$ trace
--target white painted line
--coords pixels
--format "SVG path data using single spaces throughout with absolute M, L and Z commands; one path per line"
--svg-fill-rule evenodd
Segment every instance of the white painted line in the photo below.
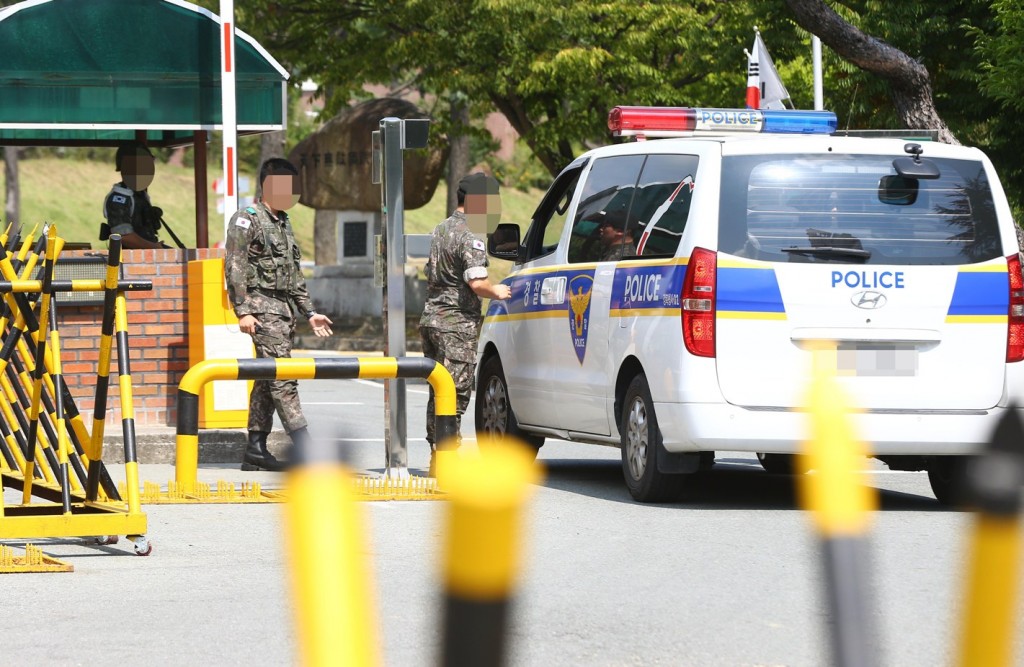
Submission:
M 316 402 L 302 401 L 302 405 L 310 405 L 333 406 L 360 405 L 364 405 L 364 402 Z

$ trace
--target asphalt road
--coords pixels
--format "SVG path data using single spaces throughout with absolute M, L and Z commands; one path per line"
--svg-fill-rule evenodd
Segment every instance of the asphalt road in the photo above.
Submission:
M 510 638 L 510 665 L 816 666 L 829 664 L 829 627 L 823 595 L 819 543 L 807 515 L 797 508 L 792 480 L 763 473 L 751 455 L 721 452 L 713 470 L 695 478 L 692 498 L 670 505 L 634 504 L 624 487 L 616 449 L 550 441 L 540 452 L 546 473 L 529 506 L 525 569 L 515 605 Z M 146 506 L 155 552 L 148 558 L 135 557 L 127 545 L 98 546 L 79 540 L 35 540 L 50 554 L 74 564 L 75 573 L 0 576 L 3 626 L 0 665 L 89 665 L 121 661 L 154 665 L 209 664 L 292 664 L 295 653 L 279 505 Z M 921 473 L 891 473 L 877 465 L 865 480 L 882 494 L 870 537 L 871 587 L 864 592 L 871 606 L 881 665 L 954 665 L 971 514 L 941 510 Z M 444 502 L 370 502 L 359 504 L 368 527 L 364 551 L 372 566 L 376 599 L 365 611 L 376 614 L 385 665 L 436 665 L 441 626 L 439 576 Z M 349 439 L 355 467 L 372 472 L 383 468 L 383 407 L 380 383 L 370 381 L 303 382 L 301 392 L 315 436 Z M 410 467 L 424 468 L 428 459 L 423 427 L 427 385 L 409 384 Z M 201 479 L 258 479 L 271 487 L 280 477 L 204 465 Z M 171 466 L 143 465 L 143 478 L 162 482 L 174 477 Z M 1024 646 L 1019 646 L 1018 664 L 1024 665 Z M 472 434 L 471 417 L 463 430 Z

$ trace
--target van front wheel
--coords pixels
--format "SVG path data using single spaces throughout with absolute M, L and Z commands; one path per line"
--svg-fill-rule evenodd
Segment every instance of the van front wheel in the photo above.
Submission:
M 544 437 L 526 433 L 520 429 L 510 402 L 508 388 L 504 375 L 500 358 L 496 355 L 488 358 L 481 367 L 477 388 L 475 411 L 475 424 L 478 440 L 485 437 L 498 441 L 508 438 L 514 438 L 528 445 L 535 455 L 544 442 Z
M 639 502 L 663 502 L 678 497 L 686 482 L 685 475 L 661 473 L 657 466 L 657 448 L 662 447 L 662 439 L 646 377 L 641 374 L 634 378 L 626 391 L 622 405 L 620 433 L 621 457 L 623 472 L 626 484 L 632 497 Z

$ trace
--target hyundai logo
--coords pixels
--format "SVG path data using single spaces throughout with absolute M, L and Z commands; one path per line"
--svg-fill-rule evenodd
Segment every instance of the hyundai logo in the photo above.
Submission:
M 852 304 L 858 308 L 872 310 L 881 308 L 885 306 L 887 302 L 886 296 L 882 292 L 868 290 L 855 293 L 851 298 Z

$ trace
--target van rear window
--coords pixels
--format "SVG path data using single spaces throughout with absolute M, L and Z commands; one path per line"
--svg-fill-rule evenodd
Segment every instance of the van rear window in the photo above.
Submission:
M 1000 256 L 1001 249 L 993 196 L 982 164 L 976 161 L 930 158 L 942 172 L 938 179 L 916 179 L 905 192 L 892 187 L 897 180 L 892 156 L 860 155 L 764 155 L 724 157 L 720 209 L 719 250 L 743 257 L 768 261 L 927 265 L 953 265 L 980 262 Z

